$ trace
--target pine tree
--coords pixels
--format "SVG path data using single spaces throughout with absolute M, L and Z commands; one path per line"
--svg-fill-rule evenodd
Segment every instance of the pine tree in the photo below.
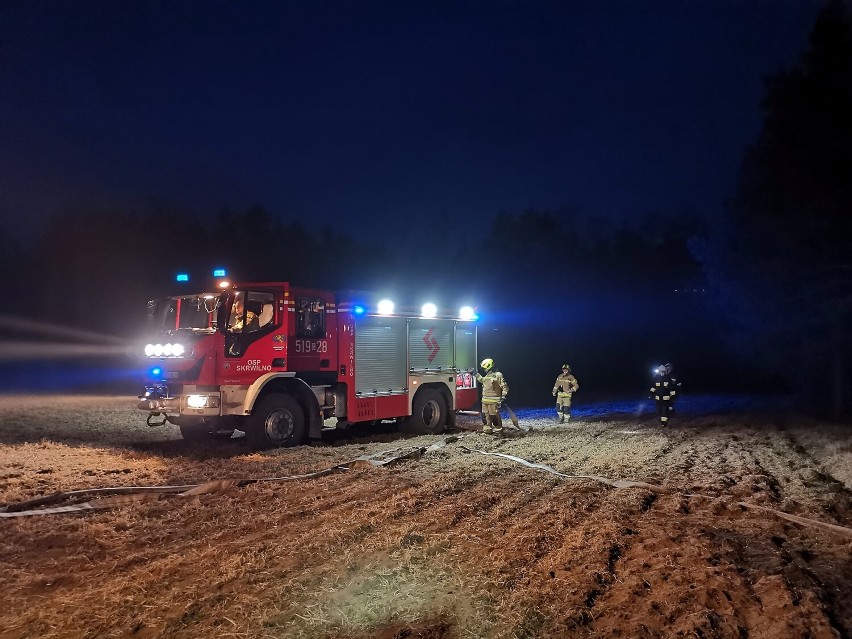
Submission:
M 731 319 L 730 337 L 738 352 L 749 355 L 769 370 L 780 372 L 791 382 L 792 389 L 833 397 L 833 412 L 842 412 L 844 396 L 848 391 L 844 367 L 850 353 L 850 342 L 846 335 L 852 311 L 852 71 L 852 27 L 846 2 L 832 0 L 821 10 L 812 29 L 809 47 L 798 66 L 769 79 L 762 107 L 764 118 L 761 135 L 745 155 L 735 196 L 730 203 L 730 225 L 701 255 L 717 300 Z

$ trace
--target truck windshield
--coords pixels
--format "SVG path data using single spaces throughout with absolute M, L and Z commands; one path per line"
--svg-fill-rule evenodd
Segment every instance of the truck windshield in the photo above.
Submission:
M 148 306 L 148 328 L 153 331 L 165 331 L 188 330 L 200 332 L 214 332 L 216 327 L 216 312 L 220 302 L 218 294 L 208 293 L 194 295 L 173 297 L 149 301 Z

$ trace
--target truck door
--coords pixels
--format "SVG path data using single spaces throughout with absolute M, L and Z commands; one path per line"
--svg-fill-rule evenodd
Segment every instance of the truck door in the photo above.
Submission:
M 291 365 L 292 370 L 324 372 L 334 371 L 336 367 L 336 360 L 330 333 L 328 301 L 322 296 L 306 293 L 298 293 L 295 298 L 295 329 L 292 343 L 289 348 Z
M 223 383 L 250 383 L 265 372 L 284 369 L 284 355 L 274 346 L 280 346 L 280 342 L 276 340 L 276 334 L 281 327 L 284 314 L 278 312 L 275 292 L 270 291 L 256 290 L 236 291 L 230 299 L 231 308 L 227 314 L 227 322 L 224 329 Z

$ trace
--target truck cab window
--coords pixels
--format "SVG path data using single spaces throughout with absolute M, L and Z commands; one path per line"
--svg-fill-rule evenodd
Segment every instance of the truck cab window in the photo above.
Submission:
M 275 330 L 275 296 L 273 292 L 257 291 L 236 291 L 233 296 L 227 319 L 225 335 L 225 349 L 226 357 L 243 357 L 248 346 Z
M 325 325 L 325 300 L 317 298 L 297 300 L 297 336 L 305 338 L 324 338 L 326 334 Z
M 228 321 L 228 333 L 245 333 L 254 332 L 272 325 L 274 318 L 274 294 L 265 292 L 239 291 L 235 295 Z

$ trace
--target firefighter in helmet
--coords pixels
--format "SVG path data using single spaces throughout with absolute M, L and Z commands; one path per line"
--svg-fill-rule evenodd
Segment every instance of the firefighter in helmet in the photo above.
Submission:
M 559 423 L 563 423 L 571 418 L 571 402 L 573 393 L 578 391 L 579 385 L 575 377 L 572 375 L 570 366 L 567 363 L 562 366 L 562 370 L 559 376 L 557 377 L 552 390 L 552 394 L 556 398 L 556 410 Z
M 503 375 L 496 367 L 493 359 L 487 358 L 481 362 L 480 367 L 485 374 L 476 373 L 476 378 L 482 387 L 482 396 L 481 400 L 483 420 L 483 432 L 502 436 L 503 432 L 502 421 L 499 410 L 508 393 L 508 385 Z
M 671 377 L 670 373 L 672 369 L 671 364 L 657 366 L 653 372 L 653 376 L 652 385 L 650 389 L 650 397 L 655 400 L 658 414 L 662 426 L 666 426 L 669 420 L 673 404 L 677 394 L 677 387 L 679 384 Z

